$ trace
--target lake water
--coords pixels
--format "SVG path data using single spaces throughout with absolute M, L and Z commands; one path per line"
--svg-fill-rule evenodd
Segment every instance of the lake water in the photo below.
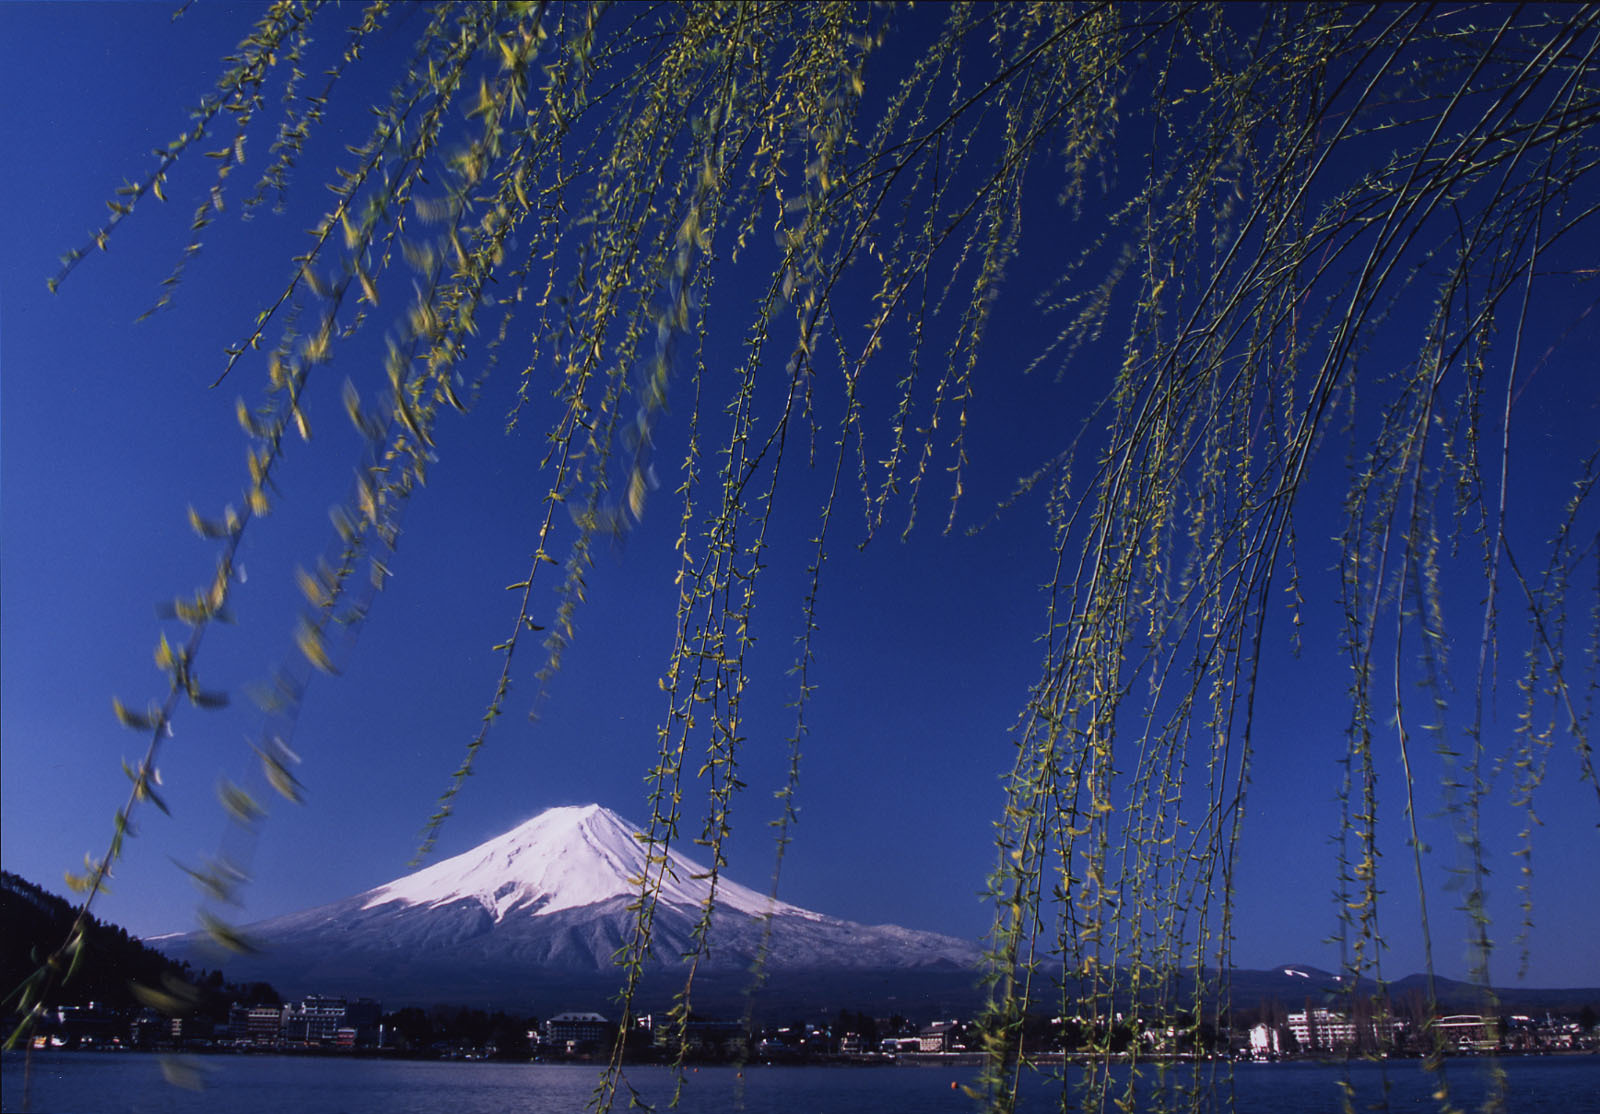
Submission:
M 598 1069 L 580 1065 L 389 1061 L 277 1056 L 211 1056 L 186 1059 L 204 1083 L 204 1090 L 188 1090 L 166 1083 L 160 1058 L 142 1053 L 34 1053 L 29 1108 L 42 1114 L 194 1114 L 222 1110 L 238 1114 L 576 1114 L 587 1107 Z M 959 1087 L 974 1080 L 975 1068 L 933 1067 L 754 1067 L 744 1070 L 706 1067 L 689 1073 L 680 1110 L 687 1114 L 933 1114 L 975 1111 L 976 1105 Z M 1386 1109 L 1413 1113 L 1439 1109 L 1429 1097 L 1434 1086 L 1413 1061 L 1340 1067 L 1303 1063 L 1236 1065 L 1232 1075 L 1233 1109 L 1240 1114 L 1339 1114 L 1341 1080 L 1350 1079 L 1357 1109 Z M 1600 1056 L 1514 1058 L 1500 1062 L 1508 1076 L 1507 1114 L 1600 1114 Z M 1448 1070 L 1454 1104 L 1472 1111 L 1485 1095 L 1487 1061 L 1453 1061 Z M 645 1100 L 664 1109 L 672 1094 L 672 1074 L 662 1067 L 634 1067 L 628 1076 Z M 23 1055 L 9 1052 L 4 1056 L 0 1108 L 7 1112 L 23 1111 Z M 1020 1110 L 1040 1113 L 1059 1108 L 1059 1081 L 1039 1079 L 1027 1085 Z M 1226 1082 L 1210 1090 L 1212 1109 L 1225 1110 Z M 625 1094 L 614 1109 L 627 1110 Z

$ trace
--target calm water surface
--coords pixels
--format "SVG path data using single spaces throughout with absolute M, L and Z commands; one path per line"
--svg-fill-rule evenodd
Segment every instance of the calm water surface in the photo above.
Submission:
M 166 1083 L 160 1058 L 137 1053 L 55 1053 L 34 1054 L 29 1109 L 44 1114 L 190 1114 L 222 1110 L 239 1114 L 575 1114 L 586 1107 L 598 1073 L 592 1066 L 355 1060 L 267 1056 L 212 1056 L 187 1059 L 205 1086 L 196 1092 Z M 974 1080 L 974 1068 L 907 1066 L 871 1068 L 747 1068 L 742 1077 L 731 1068 L 706 1068 L 689 1073 L 680 1110 L 687 1114 L 745 1111 L 751 1114 L 970 1114 L 976 1106 L 959 1087 Z M 1237 1114 L 1339 1114 L 1341 1081 L 1350 1080 L 1356 1108 L 1419 1113 L 1439 1108 L 1430 1098 L 1433 1087 L 1414 1062 L 1352 1065 L 1350 1069 L 1312 1064 L 1238 1065 L 1230 1084 Z M 1513 1059 L 1501 1062 L 1508 1077 L 1507 1114 L 1600 1114 L 1600 1056 Z M 1486 1095 L 1486 1062 L 1457 1061 L 1448 1068 L 1453 1101 L 1471 1111 Z M 668 1069 L 638 1066 L 628 1076 L 646 1101 L 666 1107 L 674 1086 Z M 23 1111 L 23 1056 L 6 1053 L 3 1064 L 3 1111 Z M 1037 1078 L 1026 1087 L 1020 1109 L 1038 1114 L 1059 1108 L 1060 1082 Z M 1207 1085 L 1211 1109 L 1226 1110 L 1226 1072 Z M 1196 1077 L 1187 1068 L 1177 1074 L 1178 1085 L 1191 1085 Z M 1197 1078 L 1210 1081 L 1209 1068 Z

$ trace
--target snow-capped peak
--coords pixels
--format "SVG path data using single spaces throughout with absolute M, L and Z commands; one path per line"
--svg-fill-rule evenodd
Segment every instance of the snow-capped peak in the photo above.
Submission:
M 399 901 L 402 905 L 436 907 L 466 900 L 477 900 L 498 921 L 514 911 L 540 916 L 638 894 L 647 856 L 638 828 L 607 808 L 592 804 L 551 808 L 515 828 L 472 849 L 361 895 L 364 909 Z M 668 855 L 669 870 L 660 888 L 660 901 L 671 905 L 698 906 L 705 902 L 710 886 L 706 868 L 671 850 Z M 759 916 L 771 913 L 825 919 L 722 878 L 718 880 L 717 907 Z

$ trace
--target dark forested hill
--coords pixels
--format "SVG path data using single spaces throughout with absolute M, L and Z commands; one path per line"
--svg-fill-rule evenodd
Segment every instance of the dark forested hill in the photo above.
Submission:
M 202 1012 L 212 1013 L 219 1009 L 225 1018 L 228 1001 L 277 1000 L 271 987 L 237 987 L 226 984 L 220 973 L 195 972 L 129 935 L 123 928 L 90 917 L 86 955 L 72 976 L 51 995 L 51 1005 L 83 1005 L 92 1001 L 115 1010 L 140 1005 L 133 985 L 168 989 L 175 980 L 195 986 L 195 1003 Z M 38 968 L 39 960 L 66 939 L 76 915 L 75 905 L 8 871 L 0 873 L 0 985 L 8 996 Z

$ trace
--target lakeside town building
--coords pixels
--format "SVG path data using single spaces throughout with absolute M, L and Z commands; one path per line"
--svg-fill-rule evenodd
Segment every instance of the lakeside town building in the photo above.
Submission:
M 1431 1026 L 1446 1047 L 1465 1052 L 1494 1052 L 1500 1045 L 1499 1023 L 1496 1018 L 1473 1014 L 1459 1014 L 1440 1017 L 1431 1022 Z
M 1310 1052 L 1343 1050 L 1367 1045 L 1376 1048 L 1392 1047 L 1401 1028 L 1394 1018 L 1384 1015 L 1352 1020 L 1347 1014 L 1318 1007 L 1313 1009 L 1290 1012 L 1287 1016 L 1287 1025 L 1301 1051 Z M 1256 1047 L 1253 1036 L 1252 1048 Z
M 543 1020 L 495 1016 L 493 1034 L 486 1040 L 488 1017 L 450 1019 L 443 1010 L 406 1009 L 386 1019 L 378 1002 L 312 995 L 281 1005 L 232 1005 L 226 1024 L 205 1014 L 173 1017 L 151 1008 L 113 1010 L 92 1003 L 53 1009 L 32 1039 L 33 1048 L 222 1048 L 325 1052 L 383 1049 L 405 1053 L 469 1059 L 536 1056 L 589 1059 L 618 1038 L 617 1025 L 599 1013 L 568 1011 Z M 1347 1013 L 1324 1006 L 1284 1013 L 1274 1002 L 1253 1016 L 1265 1018 L 1248 1028 L 1116 1015 L 1112 1024 L 1096 1030 L 1090 1018 L 1035 1019 L 1023 1039 L 1028 1053 L 1048 1056 L 1103 1051 L 1118 1055 L 1136 1050 L 1143 1056 L 1228 1056 L 1263 1060 L 1300 1056 L 1471 1054 L 1600 1050 L 1600 1029 L 1590 1006 L 1576 1016 L 1450 1014 L 1430 1019 L 1414 1008 L 1398 1021 L 1383 1001 L 1360 1001 Z M 640 1016 L 626 1035 L 627 1054 L 647 1058 L 684 1055 L 693 1060 L 731 1061 L 748 1057 L 767 1062 L 824 1062 L 840 1057 L 875 1062 L 890 1057 L 938 1059 L 977 1055 L 978 1042 L 971 1025 L 955 1019 L 871 1018 L 842 1009 L 836 1022 L 802 1022 L 751 1029 L 746 1021 L 698 1017 L 659 1026 L 651 1015 Z
M 600 1013 L 580 1011 L 568 1011 L 545 1020 L 539 1028 L 540 1045 L 562 1051 L 567 1055 L 574 1055 L 604 1045 L 613 1038 L 615 1027 Z
M 1281 1055 L 1284 1050 L 1281 1043 L 1279 1028 L 1262 1021 L 1253 1026 L 1248 1033 L 1248 1046 L 1250 1058 L 1258 1060 L 1273 1059 Z
M 375 1043 L 381 1040 L 382 1006 L 373 999 L 360 999 L 353 1003 L 342 998 L 312 995 L 298 1001 L 280 1005 L 245 1006 L 235 1003 L 230 1010 L 226 1036 L 236 1043 L 262 1047 L 331 1047 L 354 1048 L 359 1044 Z

